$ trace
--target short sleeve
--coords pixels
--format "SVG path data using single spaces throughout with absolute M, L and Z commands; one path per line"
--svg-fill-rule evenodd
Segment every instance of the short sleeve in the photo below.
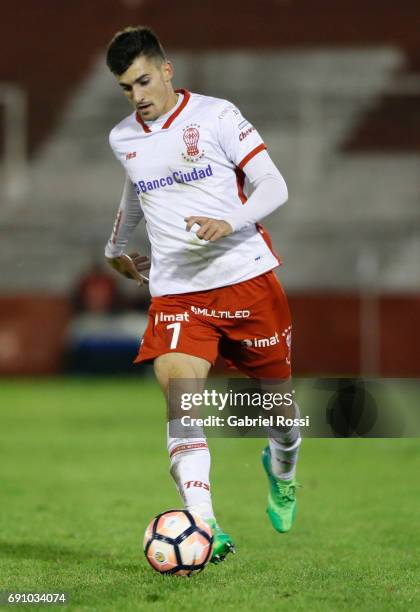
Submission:
M 242 114 L 234 105 L 228 104 L 222 111 L 218 118 L 219 122 L 218 126 L 219 130 L 219 142 L 228 159 L 236 166 L 243 169 L 247 162 L 260 152 L 267 148 L 258 132 L 255 128 Z

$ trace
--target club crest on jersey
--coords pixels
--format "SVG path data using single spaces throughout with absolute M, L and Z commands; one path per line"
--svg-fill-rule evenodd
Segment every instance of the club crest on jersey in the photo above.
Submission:
M 203 157 L 204 153 L 204 150 L 199 151 L 198 145 L 200 134 L 199 130 L 200 126 L 196 124 L 190 124 L 183 129 L 183 140 L 185 144 L 186 148 L 186 153 L 182 152 L 182 157 L 187 161 L 194 162 Z

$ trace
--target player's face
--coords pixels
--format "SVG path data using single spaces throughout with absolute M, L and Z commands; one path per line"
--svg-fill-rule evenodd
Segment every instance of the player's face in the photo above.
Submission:
M 149 58 L 139 55 L 130 66 L 123 74 L 118 76 L 118 81 L 125 95 L 129 101 L 137 111 L 144 121 L 152 121 L 169 111 L 176 103 L 177 97 L 173 90 L 171 82 L 173 74 L 173 69 L 170 62 L 164 62 L 157 59 Z

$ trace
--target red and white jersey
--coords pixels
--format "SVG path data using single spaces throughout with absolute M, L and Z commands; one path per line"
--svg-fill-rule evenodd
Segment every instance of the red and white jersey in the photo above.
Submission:
M 280 262 L 267 243 L 262 229 L 255 225 L 241 229 L 213 243 L 196 238 L 197 224 L 187 233 L 185 218 L 193 215 L 225 219 L 247 203 L 247 194 L 244 185 L 245 175 L 243 170 L 248 162 L 266 148 L 259 134 L 234 105 L 225 100 L 177 90 L 179 95 L 177 104 L 170 112 L 154 121 L 145 123 L 135 112 L 123 120 L 110 133 L 110 145 L 124 167 L 139 200 L 145 219 L 151 250 L 150 291 L 152 296 L 157 296 L 207 290 L 248 280 L 276 267 Z

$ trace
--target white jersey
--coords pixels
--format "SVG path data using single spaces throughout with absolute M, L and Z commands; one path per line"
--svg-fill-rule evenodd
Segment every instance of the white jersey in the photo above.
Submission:
M 201 291 L 238 283 L 255 277 L 279 265 L 279 259 L 266 242 L 263 231 L 255 224 L 239 230 L 213 243 L 197 238 L 198 225 L 187 233 L 185 218 L 194 215 L 226 220 L 247 204 L 244 168 L 247 163 L 266 148 L 259 134 L 234 105 L 224 100 L 177 90 L 179 95 L 177 104 L 170 112 L 154 121 L 145 123 L 135 112 L 123 120 L 110 133 L 110 144 L 116 156 L 125 168 L 129 182 L 128 189 L 135 189 L 145 218 L 151 250 L 150 293 L 154 296 Z M 119 223 L 118 216 L 113 235 L 115 240 Z

